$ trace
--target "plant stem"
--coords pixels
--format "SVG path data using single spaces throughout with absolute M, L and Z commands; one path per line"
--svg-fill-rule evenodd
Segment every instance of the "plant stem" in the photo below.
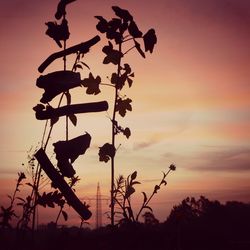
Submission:
M 123 55 L 127 54 L 127 53 L 136 47 L 137 46 L 134 46 L 132 47 L 126 51 Z
M 143 203 L 136 217 L 136 220 L 137 222 L 142 211 L 149 203 L 153 197 L 156 193 L 154 190 L 151 195 L 147 200 L 145 203 Z M 160 183 L 158 186 L 160 187 L 162 185 L 162 181 L 166 178 L 169 173 L 170 173 L 171 169 L 170 168 L 166 174 L 165 174 Z
M 111 158 L 111 226 L 114 226 L 114 213 L 115 215 L 114 206 L 114 193 L 115 177 L 114 179 L 115 173 L 115 156 Z M 113 112 L 112 121 L 112 145 L 115 149 L 115 137 L 116 127 L 113 121 L 115 121 L 116 117 L 116 105 L 118 97 L 118 89 L 116 86 L 115 91 L 115 96 Z M 117 74 L 119 80 L 121 65 L 121 59 L 119 59 L 119 62 L 117 68 Z M 119 51 L 120 53 L 122 49 L 121 47 L 121 43 L 119 43 Z
M 42 169 L 41 168 L 40 164 L 38 162 L 36 170 L 35 178 L 32 191 L 31 194 L 31 199 L 33 198 L 33 194 L 34 196 L 33 215 L 32 222 L 32 232 L 34 233 L 35 226 L 35 222 L 37 201 L 37 197 L 39 186 L 41 174 Z M 47 119 L 45 126 L 43 135 L 42 139 L 42 143 L 41 143 L 44 150 L 45 151 L 47 147 L 49 141 L 53 128 L 54 125 L 51 126 L 48 134 L 47 137 L 45 144 L 44 143 L 44 137 L 47 128 L 48 122 L 48 120 Z M 59 99 L 58 107 L 60 107 L 64 94 L 64 92 L 61 96 L 60 101 Z M 44 146 L 42 145 L 44 144 Z
M 66 141 L 68 141 L 69 131 L 68 127 L 69 119 L 68 115 L 66 115 Z M 63 60 L 64 64 L 63 62 L 63 68 L 65 72 L 66 70 L 66 55 L 64 55 Z M 64 40 L 63 43 L 63 49 L 65 52 L 66 48 L 66 40 Z M 67 95 L 69 92 L 70 91 L 67 91 Z M 63 17 L 65 20 L 65 15 Z
M 56 226 L 57 226 L 58 221 L 63 209 L 63 207 L 61 206 L 58 214 L 55 222 Z

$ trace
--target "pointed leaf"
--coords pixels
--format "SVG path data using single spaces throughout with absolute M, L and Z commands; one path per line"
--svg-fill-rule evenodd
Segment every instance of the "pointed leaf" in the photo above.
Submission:
M 108 27 L 108 23 L 106 19 L 105 19 L 101 16 L 95 16 L 95 19 L 96 17 L 99 21 L 99 22 L 96 26 L 97 30 L 101 32 L 101 33 L 105 33 L 107 31 Z
M 77 116 L 74 114 L 72 114 L 68 116 L 73 125 L 76 126 L 77 124 Z
M 137 171 L 134 171 L 131 175 L 131 181 L 135 179 L 136 179 L 137 175 Z
M 144 192 L 142 192 L 144 197 L 143 205 L 144 204 L 146 203 L 148 198 L 147 197 L 146 193 Z
M 25 202 L 25 200 L 23 198 L 19 197 L 17 197 L 17 199 L 22 201 Z
M 68 90 L 66 93 L 65 91 L 65 95 L 67 100 L 67 105 L 70 105 L 71 103 L 71 95 Z
M 78 68 L 83 69 L 82 65 L 78 64 L 75 65 L 76 70 Z
M 68 214 L 66 212 L 62 210 L 62 214 L 64 218 L 65 222 L 66 221 L 68 220 Z
M 127 78 L 127 81 L 130 88 L 132 86 L 133 80 L 131 78 Z
M 126 191 L 125 195 L 125 199 L 129 198 L 135 191 L 135 189 L 130 185 L 129 185 Z
M 142 208 L 147 209 L 149 209 L 152 213 L 153 211 L 153 209 L 152 208 L 148 206 L 145 206 Z
M 139 38 L 142 37 L 142 33 L 138 28 L 135 22 L 133 21 L 131 21 L 128 27 L 128 30 L 131 36 L 135 38 Z
M 26 185 L 31 186 L 33 188 L 34 187 L 33 184 L 29 183 L 26 183 Z
M 130 12 L 124 9 L 119 8 L 121 7 L 116 6 L 112 6 L 112 8 L 116 15 L 117 16 L 124 20 L 126 22 L 133 20 L 133 18 L 131 14 L 129 13 Z
M 135 47 L 142 57 L 145 58 L 145 55 L 141 48 L 140 44 L 135 40 L 134 39 Z
M 141 183 L 137 181 L 133 181 L 132 183 L 131 181 L 131 185 L 140 184 L 141 184 Z
M 80 63 L 84 66 L 88 68 L 90 71 L 90 67 L 85 63 L 81 61 L 78 63 Z

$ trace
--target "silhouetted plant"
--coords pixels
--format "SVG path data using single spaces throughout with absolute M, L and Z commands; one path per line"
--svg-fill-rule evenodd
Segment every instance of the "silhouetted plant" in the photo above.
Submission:
M 112 131 L 111 142 L 103 144 L 99 151 L 99 160 L 102 161 L 107 162 L 111 159 L 111 225 L 114 225 L 115 203 L 114 197 L 115 195 L 115 156 L 118 148 L 116 145 L 116 135 L 120 133 L 129 138 L 131 134 L 130 128 L 121 126 L 116 117 L 117 114 L 124 118 L 128 111 L 132 111 L 132 100 L 121 92 L 126 83 L 130 88 L 133 83 L 134 73 L 129 64 L 123 62 L 125 55 L 135 48 L 144 59 L 145 57 L 145 52 L 150 51 L 151 54 L 157 41 L 154 29 L 150 29 L 144 34 L 140 30 L 135 22 L 133 17 L 128 11 L 117 6 L 113 6 L 112 9 L 116 16 L 110 20 L 106 20 L 103 16 L 95 16 L 99 21 L 96 27 L 98 31 L 106 35 L 108 42 L 108 44 L 104 46 L 102 50 L 105 55 L 103 60 L 103 64 L 112 64 L 116 66 L 115 72 L 109 77 L 110 83 L 104 85 L 114 87 L 114 104 L 112 114 L 110 118 L 112 125 Z M 83 86 L 87 87 L 87 94 L 96 94 L 100 93 L 99 85 L 101 85 L 101 79 L 98 75 L 95 80 L 90 74 L 91 78 L 86 80 Z M 130 48 L 124 51 L 124 44 L 130 43 Z M 144 49 L 141 48 L 140 39 L 144 44 Z
M 66 221 L 68 219 L 68 215 L 63 209 L 66 202 L 74 208 L 84 219 L 88 219 L 91 215 L 87 204 L 81 202 L 74 193 L 73 187 L 79 179 L 75 175 L 75 171 L 72 164 L 79 156 L 84 154 L 89 147 L 91 140 L 91 136 L 87 133 L 69 140 L 69 119 L 75 127 L 77 123 L 76 113 L 98 112 L 107 110 L 108 106 L 107 102 L 71 104 L 71 98 L 70 89 L 78 87 L 84 86 L 88 83 L 87 79 L 81 79 L 80 73 L 76 71 L 84 66 L 89 69 L 88 65 L 81 60 L 84 54 L 88 53 L 90 48 L 100 40 L 98 35 L 85 42 L 66 48 L 66 43 L 70 35 L 68 23 L 66 16 L 66 6 L 76 0 L 60 0 L 54 17 L 62 22 L 58 24 L 55 20 L 46 23 L 48 28 L 45 34 L 53 39 L 62 50 L 51 55 L 39 66 L 38 70 L 41 74 L 55 59 L 63 58 L 63 70 L 49 73 L 38 78 L 36 83 L 37 87 L 44 89 L 44 93 L 40 101 L 41 103 L 37 105 L 33 108 L 36 113 L 36 118 L 40 120 L 47 120 L 43 134 L 42 147 L 34 154 L 39 163 L 36 170 L 32 196 L 33 210 L 33 230 L 34 228 L 35 214 L 37 205 L 53 207 L 57 204 L 60 208 L 55 224 L 57 223 L 61 213 Z M 61 116 L 66 116 L 65 127 L 65 141 L 59 141 L 53 144 L 56 156 L 58 169 L 56 170 L 45 153 L 53 128 Z M 58 188 L 60 192 L 56 190 L 51 192 L 40 194 L 39 189 L 42 168 L 51 180 L 54 188 Z M 66 57 L 74 53 L 76 57 L 71 70 L 67 70 Z M 59 95 L 61 95 L 57 108 L 53 108 L 50 102 Z M 93 78 L 91 72 L 89 75 L 89 81 L 98 80 Z M 66 99 L 66 106 L 61 106 L 63 99 Z M 95 90 L 88 88 L 88 93 L 97 92 Z M 68 184 L 64 179 L 65 177 L 70 179 Z M 50 121 L 50 128 L 47 133 L 49 119 Z M 47 134 L 47 138 L 45 141 L 45 134 Z
M 1 206 L 1 209 L 0 218 L 2 218 L 2 220 L 0 223 L 1 227 L 4 228 L 11 228 L 11 226 L 10 221 L 11 221 L 13 217 L 19 217 L 15 214 L 14 205 L 16 204 L 14 204 L 16 200 L 22 200 L 22 198 L 16 196 L 19 191 L 20 193 L 20 186 L 21 186 L 24 179 L 26 179 L 26 177 L 24 173 L 23 172 L 19 172 L 18 174 L 18 178 L 17 180 L 15 189 L 13 195 L 8 195 L 8 197 L 10 200 L 10 204 L 9 206 L 5 208 L 6 207 Z
M 42 146 L 34 155 L 38 162 L 33 183 L 31 184 L 32 192 L 27 202 L 23 201 L 23 205 L 28 205 L 32 208 L 33 220 L 32 228 L 34 229 L 35 223 L 36 205 L 40 205 L 53 207 L 56 203 L 60 208 L 58 218 L 62 213 L 66 220 L 67 216 L 63 208 L 66 202 L 62 196 L 67 200 L 69 205 L 73 206 L 78 213 L 82 216 L 84 220 L 88 219 L 91 215 L 86 204 L 82 204 L 72 190 L 72 186 L 66 184 L 65 177 L 74 179 L 75 171 L 72 164 L 80 155 L 84 154 L 90 145 L 91 140 L 91 136 L 87 133 L 69 140 L 69 119 L 75 127 L 78 124 L 76 114 L 80 113 L 105 111 L 109 108 L 106 101 L 91 103 L 71 104 L 71 98 L 70 89 L 82 86 L 86 88 L 86 94 L 93 95 L 98 95 L 101 91 L 99 86 L 104 85 L 114 88 L 114 104 L 110 118 L 112 127 L 111 142 L 104 143 L 99 150 L 99 160 L 105 162 L 111 161 L 111 225 L 114 225 L 115 203 L 115 158 L 118 148 L 116 144 L 116 136 L 121 133 L 128 139 L 131 135 L 131 131 L 129 127 L 124 127 L 117 121 L 117 114 L 124 118 L 128 111 L 132 111 L 132 100 L 122 93 L 123 87 L 127 84 L 130 88 L 133 83 L 134 73 L 128 63 L 124 61 L 125 55 L 135 49 L 144 59 L 146 51 L 152 53 L 157 42 L 157 38 L 154 29 L 150 29 L 144 33 L 139 29 L 133 17 L 128 11 L 117 6 L 113 6 L 112 8 L 116 16 L 110 20 L 107 20 L 101 16 L 95 16 L 99 21 L 96 27 L 98 31 L 106 35 L 108 42 L 102 50 L 105 55 L 103 60 L 103 64 L 114 64 L 115 70 L 108 79 L 110 83 L 103 83 L 100 75 L 94 76 L 90 71 L 87 78 L 81 79 L 81 74 L 76 70 L 85 68 L 91 69 L 82 59 L 92 46 L 99 42 L 100 37 L 96 36 L 85 42 L 66 48 L 66 43 L 70 35 L 68 23 L 66 16 L 66 6 L 76 0 L 61 0 L 58 5 L 55 17 L 60 23 L 52 21 L 46 23 L 48 28 L 46 34 L 54 40 L 57 45 L 64 50 L 52 54 L 39 66 L 38 70 L 41 74 L 55 59 L 63 58 L 63 70 L 49 73 L 38 78 L 36 83 L 37 87 L 44 89 L 44 92 L 39 104 L 33 108 L 36 114 L 37 120 L 47 120 L 46 123 L 41 144 Z M 50 161 L 45 152 L 54 126 L 62 115 L 66 117 L 65 126 L 66 141 L 59 141 L 53 144 L 56 155 L 58 170 L 55 170 L 53 165 Z M 39 190 L 42 168 L 52 181 L 54 185 L 61 192 L 55 191 L 40 195 Z M 140 210 L 135 219 L 130 209 L 128 215 L 130 219 L 137 221 L 143 209 L 148 208 L 148 204 L 153 196 L 164 182 L 165 176 L 165 172 L 162 182 L 158 185 L 156 185 L 153 194 L 148 198 L 144 192 L 144 201 Z M 66 70 L 66 57 L 74 53 L 76 56 L 71 70 Z M 131 191 L 135 182 L 126 183 L 126 193 L 125 198 L 126 202 L 130 202 Z M 59 95 L 61 95 L 57 108 L 53 108 L 50 102 Z M 65 106 L 61 106 L 63 99 L 67 100 Z M 48 122 L 50 119 L 50 127 L 48 131 Z M 144 43 L 144 49 L 143 47 L 140 42 Z M 125 49 L 124 43 L 128 49 Z M 44 138 L 47 133 L 47 139 Z M 130 178 L 134 177 L 133 173 Z
M 136 192 L 135 187 L 135 185 L 140 184 L 142 184 L 136 180 L 137 176 L 137 171 L 134 172 L 125 179 L 122 175 L 119 176 L 115 184 L 114 195 L 115 204 L 117 204 L 121 210 L 123 212 L 116 212 L 122 216 L 122 219 L 118 222 L 121 223 L 134 222 L 138 222 L 141 214 L 144 210 L 150 210 L 151 213 L 153 213 L 153 209 L 149 206 L 149 204 L 152 199 L 162 187 L 167 185 L 166 177 L 171 171 L 175 171 L 176 169 L 175 165 L 171 164 L 168 171 L 167 172 L 163 172 L 163 176 L 158 185 L 155 185 L 151 195 L 148 197 L 146 193 L 142 192 L 143 196 L 143 200 L 140 208 L 136 215 L 133 209 L 131 201 L 132 195 Z

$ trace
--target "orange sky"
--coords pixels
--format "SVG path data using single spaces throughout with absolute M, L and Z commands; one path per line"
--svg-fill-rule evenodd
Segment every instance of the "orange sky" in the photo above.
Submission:
M 112 14 L 111 6 L 116 5 L 129 10 L 143 32 L 154 26 L 159 40 L 153 54 L 148 54 L 146 61 L 135 52 L 129 53 L 126 59 L 135 72 L 135 81 L 131 89 L 125 89 L 124 93 L 133 100 L 133 111 L 119 121 L 132 129 L 132 136 L 128 141 L 119 135 L 117 141 L 122 144 L 117 154 L 117 173 L 126 175 L 138 169 L 138 179 L 145 182 L 137 191 L 150 191 L 163 171 L 172 163 L 176 164 L 178 170 L 169 177 L 168 187 L 160 192 L 155 198 L 153 206 L 156 216 L 163 222 L 172 206 L 188 195 L 198 195 L 203 194 L 212 199 L 250 201 L 250 83 L 250 2 L 242 0 L 190 0 L 124 1 L 78 0 L 68 6 L 68 18 L 71 36 L 68 45 L 72 45 L 89 39 L 98 33 L 95 28 L 97 21 L 93 16 L 100 15 L 109 18 Z M 21 164 L 26 162 L 27 152 L 31 146 L 36 147 L 42 135 L 44 123 L 36 120 L 32 109 L 39 101 L 43 92 L 34 85 L 39 74 L 37 68 L 47 56 L 58 50 L 57 46 L 45 33 L 46 29 L 45 22 L 52 21 L 58 0 L 36 1 L 10 0 L 1 2 L 0 15 L 1 38 L 0 43 L 1 52 L 0 97 L 1 118 L 0 173 L 0 204 L 7 202 L 6 194 L 13 190 L 17 171 L 23 171 Z M 94 197 L 98 180 L 104 195 L 109 196 L 109 164 L 98 163 L 98 146 L 110 141 L 110 125 L 106 112 L 97 114 L 78 115 L 78 128 L 70 127 L 70 138 L 87 131 L 92 135 L 92 145 L 85 155 L 75 162 L 75 169 L 82 180 L 78 188 L 78 194 L 82 197 Z M 94 75 L 99 74 L 104 79 L 114 68 L 110 65 L 102 65 L 103 55 L 101 50 L 105 42 L 101 42 L 84 58 Z M 87 97 L 81 89 L 72 92 L 74 102 L 94 101 L 107 99 L 112 105 L 112 92 L 106 88 L 102 88 L 102 95 Z M 56 126 L 52 136 L 52 142 L 64 139 L 64 124 L 61 120 Z M 44 74 L 61 69 L 63 63 L 59 60 L 47 68 Z M 81 76 L 86 77 L 89 72 L 85 70 Z

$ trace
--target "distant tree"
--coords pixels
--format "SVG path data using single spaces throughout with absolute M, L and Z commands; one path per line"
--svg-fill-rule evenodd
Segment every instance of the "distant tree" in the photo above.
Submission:
M 154 214 L 151 212 L 146 212 L 142 215 L 144 219 L 144 223 L 147 225 L 150 225 L 151 226 L 159 224 L 159 220 L 155 218 Z

